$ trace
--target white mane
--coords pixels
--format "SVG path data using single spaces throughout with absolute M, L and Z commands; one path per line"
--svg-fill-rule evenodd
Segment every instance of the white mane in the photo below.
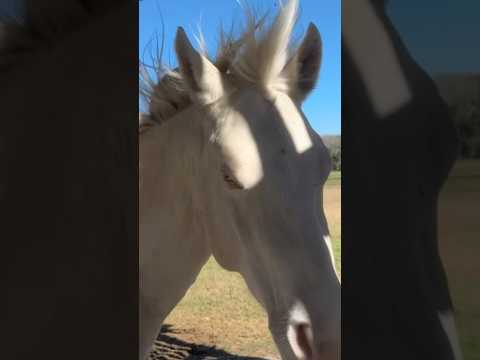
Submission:
M 282 72 L 296 46 L 290 39 L 298 15 L 298 0 L 290 0 L 286 6 L 280 5 L 280 9 L 274 20 L 268 24 L 266 20 L 266 16 L 260 17 L 249 7 L 245 7 L 245 27 L 236 38 L 231 32 L 227 33 L 221 28 L 219 35 L 220 40 L 214 57 L 210 56 L 203 45 L 203 36 L 199 35 L 201 52 L 205 56 L 216 65 L 220 72 L 227 74 L 233 83 L 247 83 L 268 90 L 288 91 L 290 79 L 290 74 Z M 187 88 L 178 69 L 170 69 L 162 62 L 163 42 L 162 38 L 162 45 L 159 52 L 154 60 L 154 68 L 157 79 L 156 83 L 151 77 L 145 64 L 140 65 L 140 92 L 147 104 L 150 117 L 158 123 L 164 122 L 191 104 Z

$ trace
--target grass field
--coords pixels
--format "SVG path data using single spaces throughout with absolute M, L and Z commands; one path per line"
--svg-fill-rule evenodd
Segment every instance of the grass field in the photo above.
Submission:
M 213 345 L 231 354 L 256 357 L 279 358 L 267 327 L 267 319 L 264 312 L 249 293 L 240 275 L 223 270 L 212 258 L 204 267 L 196 282 L 181 302 L 164 322 L 171 325 L 176 338 L 188 343 L 208 345 Z M 324 190 L 324 206 L 328 220 L 338 268 L 340 271 L 341 231 L 341 189 L 341 177 L 339 172 L 333 172 L 328 180 Z
M 166 321 L 177 333 L 173 336 L 188 343 L 214 345 L 230 354 L 273 358 L 278 356 L 267 328 L 266 316 L 248 292 L 239 275 L 222 270 L 214 260 L 210 260 L 203 269 L 196 283 L 190 290 L 187 295 Z M 460 161 L 456 165 L 440 197 L 439 206 L 439 241 L 457 314 L 457 323 L 466 360 L 480 360 L 480 215 L 478 209 L 480 205 L 480 161 Z M 341 177 L 339 172 L 331 174 L 324 191 L 324 205 L 332 235 L 338 267 L 341 250 Z
M 480 210 L 480 161 L 470 161 L 464 160 L 457 163 L 440 197 L 439 208 L 439 237 L 441 252 L 444 261 L 453 300 L 456 309 L 458 326 L 465 356 L 465 360 L 480 360 Z

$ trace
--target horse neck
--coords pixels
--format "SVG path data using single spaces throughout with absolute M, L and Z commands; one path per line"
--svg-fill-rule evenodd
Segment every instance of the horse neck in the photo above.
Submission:
M 154 142 L 161 145 L 155 148 L 154 153 L 155 161 L 140 165 L 140 204 L 140 218 L 149 221 L 142 213 L 147 208 L 155 207 L 154 216 L 164 222 L 160 227 L 162 233 L 170 231 L 174 234 L 181 229 L 189 229 L 189 236 L 195 237 L 195 242 L 201 242 L 215 257 L 222 266 L 230 270 L 238 270 L 239 249 L 232 249 L 240 246 L 232 220 L 230 200 L 225 196 L 223 180 L 221 174 L 221 162 L 220 155 L 209 141 L 210 134 L 200 110 L 192 106 L 151 131 L 156 131 Z
M 179 227 L 186 226 L 199 235 L 205 230 L 200 216 L 204 211 L 209 193 L 216 174 L 213 169 L 215 160 L 213 148 L 209 143 L 208 134 L 205 128 L 205 120 L 201 115 L 201 111 L 193 106 L 191 106 L 160 125 L 150 130 L 143 135 L 142 143 L 147 142 L 141 145 L 140 164 L 140 189 L 141 217 L 155 216 L 159 218 L 160 222 L 164 221 L 170 227 Z
M 190 108 L 183 111 L 159 126 L 154 126 L 140 135 L 139 220 L 139 269 L 141 276 L 141 293 L 143 303 L 149 310 L 151 305 L 157 312 L 155 330 L 165 317 L 180 300 L 191 285 L 211 253 L 202 218 L 204 196 L 201 187 L 208 183 L 208 174 L 205 170 L 209 161 L 208 138 L 205 133 L 198 109 Z

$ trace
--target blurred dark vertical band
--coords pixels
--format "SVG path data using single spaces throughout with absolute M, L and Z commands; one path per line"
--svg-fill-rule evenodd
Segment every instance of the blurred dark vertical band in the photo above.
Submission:
M 448 272 L 444 264 L 463 251 L 457 248 L 455 253 L 441 253 L 439 224 L 439 203 L 445 184 L 452 185 L 451 176 L 462 145 L 451 110 L 436 81 L 419 63 L 403 35 L 394 25 L 386 11 L 386 1 L 367 0 L 356 3 L 371 8 L 392 48 L 392 54 L 383 54 L 377 45 L 377 34 L 359 51 L 372 67 L 380 70 L 384 61 L 391 55 L 395 58 L 410 92 L 409 100 L 385 116 L 376 111 L 368 77 L 377 75 L 362 71 L 344 35 L 342 39 L 342 300 L 342 355 L 344 360 L 371 359 L 433 359 L 455 360 L 454 353 L 438 314 L 453 311 L 459 324 L 459 316 L 455 300 L 462 297 L 452 289 L 451 280 L 462 281 L 452 266 Z M 369 28 L 370 23 L 363 24 L 358 18 L 342 16 L 342 32 L 354 25 L 347 21 L 353 19 L 360 30 Z M 389 84 L 384 81 L 388 85 L 382 90 L 387 94 L 399 93 L 396 81 Z M 395 8 L 411 6 L 413 12 L 418 2 L 404 1 Z M 466 345 L 471 338 L 460 331 L 461 344 Z M 343 0 L 342 7 L 349 6 L 356 0 Z M 443 50 L 446 57 L 452 51 L 446 44 Z M 408 28 L 408 17 L 404 17 L 403 25 Z M 459 243 L 451 245 L 450 249 L 463 246 Z M 464 256 L 464 267 L 471 260 Z M 480 105 L 480 90 L 475 101 Z M 428 42 L 416 46 L 429 47 Z M 479 239 L 480 226 L 475 231 Z M 480 203 L 475 210 L 480 214 Z M 423 26 L 429 27 L 427 19 Z
M 6 3 L 0 7 L 0 20 L 16 26 L 15 32 L 0 38 L 0 238 L 3 269 L 2 294 L 3 304 L 1 359 L 134 359 L 138 357 L 138 44 L 138 1 L 73 1 L 27 0 L 23 7 Z

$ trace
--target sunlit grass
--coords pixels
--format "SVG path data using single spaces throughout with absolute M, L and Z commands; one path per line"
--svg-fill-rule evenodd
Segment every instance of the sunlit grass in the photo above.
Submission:
M 266 357 L 279 357 L 267 328 L 267 321 L 264 312 L 248 292 L 242 278 L 237 274 L 224 271 L 212 258 L 203 269 L 196 283 L 166 322 L 185 332 L 178 336 L 187 341 L 199 344 L 214 345 L 233 354 Z M 457 164 L 441 194 L 439 205 L 439 240 L 448 276 L 452 296 L 456 310 L 457 321 L 465 360 L 480 360 L 480 300 L 480 286 L 477 285 L 480 266 L 477 255 L 480 251 L 478 209 L 480 202 L 480 161 L 462 161 Z M 338 269 L 341 270 L 340 258 L 341 254 L 341 174 L 333 171 L 324 188 L 324 207 L 330 228 Z

